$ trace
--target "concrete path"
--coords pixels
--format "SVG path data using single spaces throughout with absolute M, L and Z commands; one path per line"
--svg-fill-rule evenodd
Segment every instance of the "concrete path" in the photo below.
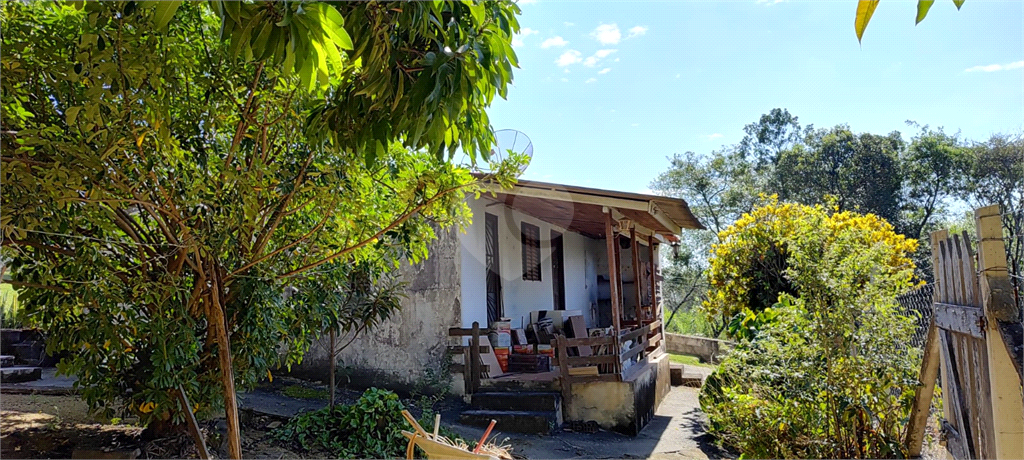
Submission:
M 565 432 L 550 436 L 517 434 L 499 435 L 497 439 L 509 438 L 505 443 L 513 446 L 513 453 L 531 459 L 622 458 L 690 459 L 735 458 L 733 454 L 722 450 L 713 444 L 713 440 L 705 431 L 706 418 L 699 408 L 698 398 L 699 388 L 674 387 L 659 407 L 653 419 L 638 436 L 633 437 L 602 431 L 594 434 Z M 444 424 L 468 439 L 480 439 L 484 429 L 452 423 L 445 419 Z M 496 427 L 495 432 L 499 431 L 501 427 Z

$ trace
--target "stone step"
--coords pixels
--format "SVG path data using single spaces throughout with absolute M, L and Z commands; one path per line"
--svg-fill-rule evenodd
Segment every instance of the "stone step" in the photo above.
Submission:
M 15 357 L 11 355 L 0 355 L 0 367 L 8 367 L 13 366 L 15 361 Z
M 2 367 L 0 370 L 0 382 L 5 383 L 16 383 L 33 381 L 41 379 L 41 368 L 37 367 Z
M 472 408 L 479 410 L 512 411 L 561 411 L 561 394 L 551 392 L 497 392 L 481 392 L 472 394 Z
M 510 433 L 551 434 L 560 427 L 561 422 L 557 414 L 553 411 L 502 411 L 480 410 L 469 410 L 461 413 L 460 422 L 466 425 L 487 427 L 492 419 L 497 421 L 493 432 Z
M 688 372 L 684 365 L 677 363 L 672 363 L 670 367 L 670 381 L 672 386 L 684 386 L 700 388 L 702 386 L 704 379 L 704 375 L 698 372 Z

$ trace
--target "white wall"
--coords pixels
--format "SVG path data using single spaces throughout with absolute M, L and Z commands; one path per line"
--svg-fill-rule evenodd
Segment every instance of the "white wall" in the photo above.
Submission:
M 597 302 L 596 274 L 602 270 L 597 263 L 598 249 L 603 250 L 603 240 L 594 240 L 521 213 L 502 204 L 487 205 L 495 202 L 484 198 L 477 200 L 468 198 L 473 214 L 472 223 L 461 236 L 461 258 L 462 322 L 467 328 L 474 320 L 486 327 L 485 228 L 485 212 L 498 216 L 499 254 L 505 316 L 512 319 L 513 327 L 518 328 L 529 322 L 530 311 L 553 309 L 552 275 L 550 233 L 552 229 L 563 234 L 566 309 L 582 311 L 589 327 L 595 325 L 591 306 Z M 541 281 L 523 281 L 522 276 L 522 255 L 520 228 L 523 221 L 540 227 L 541 247 Z

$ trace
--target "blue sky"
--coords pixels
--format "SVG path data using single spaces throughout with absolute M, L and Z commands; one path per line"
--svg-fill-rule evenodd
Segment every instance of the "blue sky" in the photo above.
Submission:
M 959 12 L 951 1 L 937 1 L 924 21 L 915 27 L 916 2 L 881 2 L 860 45 L 853 30 L 856 0 L 823 2 L 763 0 L 686 2 L 581 2 L 536 0 L 520 2 L 522 31 L 514 46 L 520 61 L 507 100 L 497 100 L 489 111 L 493 127 L 518 129 L 528 134 L 534 143 L 534 159 L 522 178 L 645 193 L 652 179 L 668 167 L 667 156 L 691 150 L 703 154 L 742 139 L 742 127 L 775 107 L 787 108 L 801 123 L 824 127 L 847 122 L 854 131 L 884 134 L 899 129 L 907 140 L 917 131 L 904 124 L 907 119 L 960 132 L 969 139 L 985 139 L 992 133 L 1024 131 L 1024 2 L 968 0 Z

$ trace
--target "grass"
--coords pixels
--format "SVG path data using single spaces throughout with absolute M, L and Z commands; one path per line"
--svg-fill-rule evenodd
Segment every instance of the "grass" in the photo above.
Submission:
M 715 338 L 712 334 L 712 328 L 702 313 L 691 310 L 680 310 L 672 318 L 672 322 L 665 325 L 668 332 L 681 334 Z M 666 321 L 672 314 L 666 310 L 665 315 Z
M 299 399 L 329 399 L 329 391 L 326 389 L 319 389 L 306 387 L 302 385 L 291 385 L 283 389 L 282 393 L 287 396 Z
M 717 365 L 712 364 L 708 363 L 701 363 L 697 357 L 689 356 L 686 355 L 670 354 L 670 361 L 674 363 L 679 363 L 690 366 L 697 366 L 704 367 L 712 369 L 716 369 Z

